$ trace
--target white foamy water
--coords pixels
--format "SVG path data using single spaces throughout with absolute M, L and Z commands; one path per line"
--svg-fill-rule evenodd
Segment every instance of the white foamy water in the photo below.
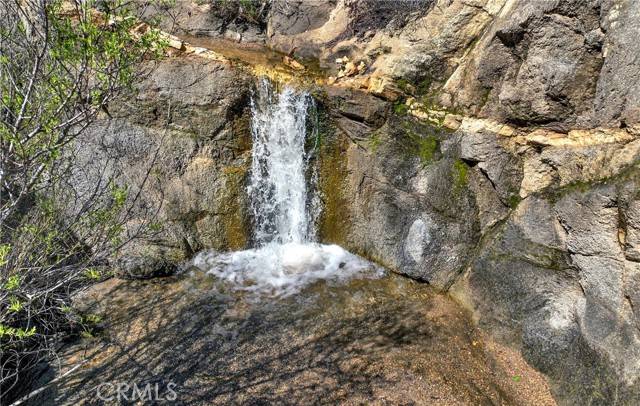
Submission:
M 262 80 L 252 100 L 252 130 L 253 142 L 250 184 L 247 191 L 250 198 L 254 224 L 254 238 L 257 248 L 229 253 L 201 252 L 192 260 L 195 266 L 231 284 L 238 289 L 281 296 L 288 296 L 319 280 L 344 281 L 354 277 L 373 278 L 381 276 L 384 272 L 381 268 L 335 245 L 324 245 L 312 242 L 315 236 L 314 220 L 317 216 L 318 198 L 308 191 L 307 179 L 314 179 L 305 150 L 305 142 L 308 138 L 307 129 L 307 115 L 314 100 L 305 92 L 298 92 L 286 86 L 278 95 L 267 80 Z
M 263 80 L 252 102 L 252 135 L 253 140 L 251 177 L 248 191 L 251 201 L 255 226 L 254 232 L 257 243 L 261 245 L 274 241 L 279 243 L 302 242 L 308 239 L 311 224 L 308 220 L 306 175 L 307 165 L 305 150 L 307 111 L 312 100 L 308 93 L 297 93 L 291 88 L 287 87 L 279 94 L 275 94 L 268 80 Z
M 226 253 L 202 252 L 195 258 L 194 265 L 223 280 L 229 282 L 239 289 L 259 293 L 281 296 L 288 296 L 298 292 L 306 286 L 320 280 L 326 280 L 332 282 L 341 282 L 354 278 L 378 278 L 384 273 L 382 269 L 336 245 L 326 245 L 310 243 L 303 244 L 297 243 L 278 244 L 272 243 L 256 249 Z

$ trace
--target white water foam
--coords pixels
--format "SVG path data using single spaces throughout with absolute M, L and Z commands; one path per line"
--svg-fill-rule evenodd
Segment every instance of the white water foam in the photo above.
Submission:
M 258 248 L 229 253 L 201 252 L 192 260 L 195 266 L 231 284 L 237 289 L 280 296 L 287 296 L 298 292 L 306 286 L 319 280 L 342 281 L 352 278 L 379 277 L 384 273 L 383 269 L 335 245 L 322 245 L 311 241 L 314 237 L 314 220 L 318 214 L 311 211 L 318 209 L 318 196 L 311 196 L 307 189 L 307 177 L 314 178 L 309 172 L 309 157 L 305 152 L 305 142 L 307 138 L 307 112 L 313 101 L 309 94 L 285 87 L 280 94 L 275 93 L 268 80 L 262 80 L 252 101 L 252 134 L 253 138 L 251 178 L 248 190 L 254 222 L 254 238 Z
M 227 253 L 203 252 L 197 255 L 193 262 L 195 266 L 222 280 L 230 283 L 239 290 L 284 297 L 297 293 L 305 287 L 320 280 L 340 283 L 353 278 L 376 278 L 385 274 L 383 269 L 345 250 L 337 245 L 326 245 L 311 243 L 292 243 L 282 244 L 272 243 L 260 248 Z

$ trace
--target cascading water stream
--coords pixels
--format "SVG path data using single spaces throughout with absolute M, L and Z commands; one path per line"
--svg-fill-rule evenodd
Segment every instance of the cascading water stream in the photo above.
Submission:
M 249 191 L 255 224 L 255 239 L 259 246 L 274 241 L 281 244 L 308 242 L 311 227 L 309 210 L 307 208 L 306 161 L 305 150 L 307 111 L 312 100 L 308 93 L 297 93 L 291 88 L 285 88 L 280 95 L 275 95 L 268 80 L 262 80 L 257 95 L 252 101 L 252 130 L 253 134 L 252 169 Z
M 251 177 L 247 192 L 250 198 L 254 224 L 254 237 L 256 248 L 242 251 L 225 253 L 203 252 L 197 255 L 193 262 L 195 266 L 221 279 L 231 283 L 238 289 L 283 296 L 298 292 L 305 286 L 318 280 L 341 281 L 356 277 L 377 277 L 384 273 L 382 269 L 336 245 L 324 245 L 313 242 L 315 235 L 315 222 L 318 210 L 317 198 L 308 190 L 309 160 L 305 151 L 308 111 L 313 102 L 309 94 L 285 87 L 280 94 L 275 93 L 268 80 L 262 80 L 252 100 L 252 129 L 253 143 Z

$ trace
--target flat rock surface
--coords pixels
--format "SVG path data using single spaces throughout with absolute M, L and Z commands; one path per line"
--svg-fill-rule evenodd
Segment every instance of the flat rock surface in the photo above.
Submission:
M 434 293 L 428 286 L 396 276 L 373 280 L 355 280 L 341 287 L 320 281 L 294 297 L 275 299 L 235 293 L 208 276 L 197 272 L 180 276 L 142 281 L 107 280 L 85 293 L 77 301 L 84 311 L 102 317 L 94 336 L 81 339 L 63 349 L 59 364 L 51 365 L 59 376 L 81 364 L 30 402 L 36 404 L 161 404 L 175 398 L 174 404 L 385 404 L 474 405 L 487 404 L 554 405 L 544 377 L 529 367 L 516 352 L 486 340 L 461 308 L 448 297 Z M 151 396 L 159 402 L 134 397 L 133 386 L 144 389 L 149 383 Z M 119 384 L 128 385 L 119 401 L 114 389 Z

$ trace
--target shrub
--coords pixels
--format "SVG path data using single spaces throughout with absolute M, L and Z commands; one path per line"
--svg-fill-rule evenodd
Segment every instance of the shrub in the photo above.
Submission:
M 28 387 L 30 370 L 54 353 L 60 339 L 74 330 L 77 320 L 69 310 L 70 294 L 96 280 L 96 270 L 105 266 L 110 255 L 124 245 L 130 237 L 122 235 L 134 197 L 129 196 L 127 187 L 106 176 L 93 183 L 90 193 L 80 195 L 68 185 L 69 176 L 83 176 L 71 171 L 73 164 L 73 143 L 91 122 L 118 96 L 132 88 L 142 73 L 138 68 L 140 60 L 158 56 L 163 52 L 164 42 L 156 30 L 136 31 L 137 20 L 120 0 L 101 4 L 101 13 L 95 9 L 93 1 L 74 1 L 4 0 L 0 13 L 0 347 L 0 404 L 9 403 Z

